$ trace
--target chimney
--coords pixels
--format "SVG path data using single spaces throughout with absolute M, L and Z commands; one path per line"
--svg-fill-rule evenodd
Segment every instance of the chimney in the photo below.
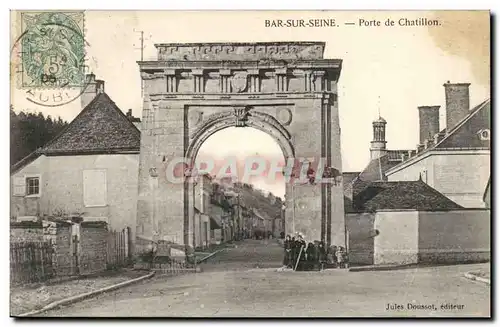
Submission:
M 99 93 L 104 93 L 104 81 L 102 80 L 97 80 L 95 79 L 95 75 L 92 73 L 86 75 L 86 81 L 84 86 L 85 88 L 82 93 L 80 97 L 81 99 L 81 107 L 82 111 Z
M 430 139 L 426 139 L 424 142 L 424 149 L 427 149 L 429 147 L 432 142 Z
M 432 138 L 435 134 L 439 132 L 439 112 L 440 106 L 418 106 L 419 114 L 419 143 L 424 144 L 426 139 Z
M 443 139 L 445 135 L 444 133 L 436 133 L 436 135 L 434 135 L 434 144 L 438 144 Z
M 96 94 L 103 93 L 104 93 L 104 84 L 105 84 L 103 80 L 96 80 Z
M 443 85 L 445 88 L 446 112 L 446 127 L 447 133 L 456 126 L 458 122 L 468 115 L 470 107 L 469 89 L 470 83 L 451 83 L 448 81 Z

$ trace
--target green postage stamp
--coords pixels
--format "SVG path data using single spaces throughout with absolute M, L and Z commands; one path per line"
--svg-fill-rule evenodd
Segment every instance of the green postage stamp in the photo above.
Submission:
M 59 12 L 55 11 L 33 12 L 21 12 L 21 36 L 19 40 L 21 51 L 21 61 L 20 82 L 22 88 L 61 88 L 82 87 L 85 81 L 85 53 L 84 26 L 84 11 L 77 11 Z

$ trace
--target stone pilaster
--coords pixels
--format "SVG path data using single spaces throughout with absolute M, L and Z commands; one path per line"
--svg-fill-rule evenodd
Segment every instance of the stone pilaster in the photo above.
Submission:
M 287 92 L 288 90 L 288 80 L 287 71 L 286 67 L 281 69 L 276 69 L 275 72 L 275 77 L 277 85 L 276 86 L 277 92 Z
M 248 72 L 250 80 L 249 91 L 251 93 L 256 93 L 260 92 L 260 71 L 257 69 L 250 69 L 246 72 Z
M 325 90 L 324 83 L 325 72 L 323 71 L 314 71 L 313 74 L 313 81 L 314 91 L 318 92 L 323 91 Z
M 313 72 L 310 70 L 305 70 L 303 75 L 304 81 L 304 91 L 306 92 L 310 92 L 314 91 L 313 76 Z
M 203 93 L 205 92 L 204 85 L 204 78 L 203 69 L 199 69 L 197 70 L 193 70 L 192 73 L 194 85 L 193 89 L 194 91 L 194 93 Z
M 329 214 L 327 214 L 326 237 L 328 243 L 330 244 L 347 247 L 347 243 L 345 223 L 344 203 L 343 182 L 339 176 L 337 183 L 327 184 L 326 189 L 326 195 Z M 338 111 L 337 93 L 326 93 L 322 101 L 326 115 L 327 128 L 325 137 L 327 145 L 326 149 L 326 153 L 328 161 L 328 166 L 335 168 L 340 174 L 342 173 L 341 144 L 341 132 Z
M 227 69 L 221 69 L 220 72 L 220 92 L 223 93 L 230 93 L 231 88 L 229 78 L 231 74 L 231 71 Z
M 176 71 L 173 69 L 167 69 L 163 72 L 165 73 L 166 83 L 166 92 L 169 93 L 173 93 L 177 92 L 177 80 Z

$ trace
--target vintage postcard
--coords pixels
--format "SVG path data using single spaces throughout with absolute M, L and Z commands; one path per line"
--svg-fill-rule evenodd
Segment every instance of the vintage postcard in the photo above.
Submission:
M 10 312 L 13 317 L 425 317 L 491 317 L 490 289 L 491 231 L 491 176 L 490 11 L 163 11 L 15 10 L 11 11 L 10 82 L 10 169 Z

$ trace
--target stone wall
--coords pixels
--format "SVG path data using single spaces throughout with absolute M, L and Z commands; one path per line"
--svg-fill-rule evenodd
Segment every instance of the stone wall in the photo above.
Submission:
M 423 181 L 460 205 L 467 208 L 484 208 L 483 197 L 484 193 L 490 173 L 490 155 L 489 151 L 479 150 L 472 150 L 470 151 L 457 151 L 453 152 L 449 151 L 444 154 L 436 153 L 428 155 L 422 155 L 421 159 L 404 168 L 388 172 L 387 174 L 389 181 L 413 181 L 418 179 L 421 173 Z
M 372 265 L 374 262 L 374 240 L 376 236 L 376 232 L 374 228 L 375 214 L 369 213 L 355 213 L 346 215 L 346 224 L 348 235 L 348 241 L 349 263 L 351 265 Z
M 72 275 L 76 273 L 74 256 L 73 252 L 72 233 L 72 224 L 68 223 L 58 223 L 56 227 L 55 233 L 54 252 L 54 259 L 53 263 L 56 275 L 59 276 L 67 276 Z
M 108 227 L 106 223 L 100 222 L 82 222 L 80 226 L 80 232 L 79 249 L 80 247 L 79 264 L 80 274 L 85 275 L 106 270 L 107 258 L 107 247 Z
M 45 215 L 50 216 L 60 212 L 67 214 L 75 212 L 85 212 L 83 219 L 102 220 L 107 221 L 111 229 L 118 230 L 136 225 L 137 203 L 137 181 L 139 154 L 133 154 L 50 156 L 41 156 L 11 176 L 11 185 L 13 185 L 14 178 L 32 174 L 40 175 L 42 187 L 40 197 L 11 196 L 11 215 L 15 217 L 22 216 L 36 216 Z M 86 207 L 84 201 L 82 171 L 90 169 L 106 170 L 106 177 L 107 205 L 100 207 Z M 131 231 L 135 236 L 135 227 Z
M 489 261 L 491 250 L 490 230 L 491 214 L 489 210 L 483 209 L 462 209 L 464 210 L 442 211 L 380 211 L 374 214 L 348 214 L 346 219 L 349 232 L 349 254 L 350 262 L 355 263 L 369 264 L 369 243 L 363 236 L 369 235 L 373 219 L 373 252 L 373 264 L 414 264 L 418 263 L 447 264 L 457 264 Z
M 64 276 L 73 275 L 75 272 L 75 264 L 73 256 L 73 249 L 71 235 L 72 223 L 62 222 L 45 221 L 39 222 L 27 222 L 21 222 L 11 223 L 10 242 L 51 242 L 53 251 L 52 256 L 52 264 L 55 276 Z
M 412 264 L 418 262 L 418 211 L 380 211 L 376 213 L 374 227 L 379 233 L 374 239 L 374 264 Z
M 10 187 L 11 191 L 10 196 L 10 209 L 11 215 L 15 220 L 17 217 L 28 216 L 38 216 L 43 213 L 45 208 L 41 202 L 42 197 L 45 193 L 45 186 L 44 184 L 45 180 L 43 172 L 46 166 L 46 156 L 41 156 L 10 176 Z M 28 175 L 38 176 L 41 175 L 41 197 L 33 196 L 20 196 L 14 195 L 14 182 L 16 178 L 24 178 Z
M 491 245 L 490 236 L 490 228 L 491 212 L 488 210 L 455 210 L 457 211 L 429 212 L 419 212 L 418 239 L 419 248 L 418 253 L 419 262 L 426 263 L 463 263 L 482 262 L 490 260 L 490 249 Z
M 44 239 L 44 231 L 43 226 L 41 222 L 36 222 L 27 221 L 23 222 L 12 222 L 10 225 L 10 242 L 42 242 Z

